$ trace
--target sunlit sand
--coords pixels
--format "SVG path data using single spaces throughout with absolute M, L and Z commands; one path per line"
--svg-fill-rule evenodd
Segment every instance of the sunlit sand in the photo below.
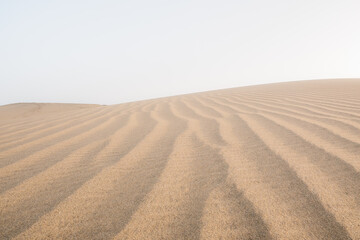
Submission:
M 108 106 L 72 104 L 13 104 L 0 107 L 0 239 L 249 239 L 360 239 L 360 80 L 320 80 L 261 85 L 229 89 L 170 97 Z

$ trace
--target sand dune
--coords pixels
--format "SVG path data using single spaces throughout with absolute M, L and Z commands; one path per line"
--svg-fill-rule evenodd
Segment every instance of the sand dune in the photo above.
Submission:
M 282 83 L 220 90 L 109 106 L 72 104 L 13 104 L 0 107 L 0 239 L 360 239 L 360 80 L 319 80 Z

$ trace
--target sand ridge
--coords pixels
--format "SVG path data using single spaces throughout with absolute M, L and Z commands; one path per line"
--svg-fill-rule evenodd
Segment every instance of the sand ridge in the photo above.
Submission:
M 337 79 L 280 83 L 219 90 L 108 106 L 72 104 L 13 104 L 0 107 L 0 239 L 360 239 L 360 79 Z

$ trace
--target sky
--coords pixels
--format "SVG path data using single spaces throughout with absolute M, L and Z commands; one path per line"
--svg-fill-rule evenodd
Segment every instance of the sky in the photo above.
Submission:
M 360 78 L 360 0 L 261 0 L 207 1 L 111 0 L 23 0 L 1 0 L 0 5 L 0 105 L 21 102 L 52 102 L 114 104 L 145 99 L 195 92 L 276 82 L 331 78 Z

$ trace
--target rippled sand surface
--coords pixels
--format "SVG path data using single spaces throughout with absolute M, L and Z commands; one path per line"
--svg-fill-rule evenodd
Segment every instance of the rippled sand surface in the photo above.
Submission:
M 0 239 L 262 239 L 360 239 L 360 80 L 322 80 L 283 83 L 237 88 L 178 96 L 109 106 L 70 104 L 14 104 L 0 107 Z

